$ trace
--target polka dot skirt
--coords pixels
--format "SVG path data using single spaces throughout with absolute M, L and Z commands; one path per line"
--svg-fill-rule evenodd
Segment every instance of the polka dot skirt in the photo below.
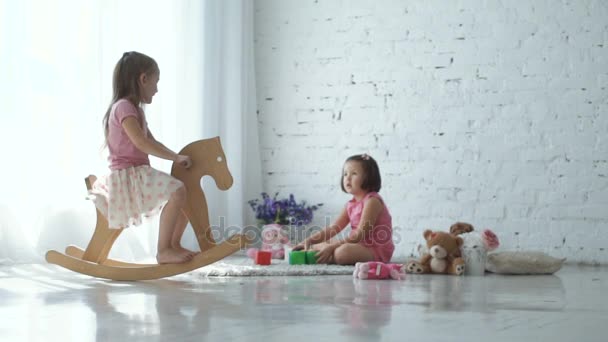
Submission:
M 142 224 L 142 216 L 149 217 L 157 214 L 175 191 L 183 185 L 181 181 L 163 172 L 157 170 L 147 165 L 134 167 L 113 171 L 108 175 L 100 177 L 93 185 L 88 198 L 92 200 L 97 208 L 107 218 L 110 228 L 125 228 Z

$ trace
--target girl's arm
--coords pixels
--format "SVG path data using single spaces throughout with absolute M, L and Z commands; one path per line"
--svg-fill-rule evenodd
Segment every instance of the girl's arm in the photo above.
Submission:
M 155 140 L 152 136 L 150 137 L 146 136 L 141 128 L 138 120 L 134 117 L 128 117 L 121 122 L 123 128 L 133 144 L 144 153 L 153 155 L 160 158 L 176 162 L 180 159 L 178 154 L 174 152 Z
M 345 243 L 357 243 L 363 240 L 364 236 L 370 232 L 374 226 L 376 221 L 384 206 L 384 205 L 378 198 L 372 197 L 365 202 L 359 226 L 355 233 L 345 239 L 341 241 L 337 241 L 333 244 L 336 248 Z
M 160 148 L 165 150 L 166 152 L 170 153 L 174 153 L 173 151 L 168 148 L 162 143 L 156 139 L 148 127 L 148 133 L 149 139 L 158 144 Z M 174 159 L 173 161 L 175 161 Z
M 349 223 L 349 219 L 345 208 L 343 208 L 338 217 L 332 224 L 317 232 L 312 235 L 296 246 L 295 245 L 294 250 L 304 249 L 308 249 L 310 245 L 315 244 L 326 241 L 330 239 L 344 229 Z

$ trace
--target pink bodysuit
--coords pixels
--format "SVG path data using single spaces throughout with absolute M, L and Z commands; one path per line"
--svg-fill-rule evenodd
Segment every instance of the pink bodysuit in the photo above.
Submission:
M 394 246 L 392 236 L 392 219 L 387 207 L 380 195 L 376 192 L 369 192 L 360 202 L 354 198 L 347 202 L 346 208 L 352 230 L 350 236 L 355 234 L 360 222 L 365 202 L 372 197 L 379 199 L 384 206 L 377 218 L 373 228 L 364 237 L 360 244 L 372 250 L 375 257 L 375 261 L 378 261 L 386 263 L 390 262 L 395 247 Z

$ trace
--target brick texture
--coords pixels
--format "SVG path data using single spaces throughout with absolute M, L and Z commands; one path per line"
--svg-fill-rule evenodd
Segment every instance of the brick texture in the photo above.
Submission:
M 453 221 L 468 221 L 478 229 L 492 228 L 500 238 L 503 250 L 540 250 L 557 257 L 567 257 L 570 262 L 608 264 L 608 1 L 513 1 L 257 0 L 255 8 L 255 47 L 258 114 L 265 190 L 325 204 L 315 217 L 315 226 L 333 220 L 349 196 L 340 191 L 339 178 L 343 161 L 350 155 L 368 152 L 379 162 L 383 180 L 382 194 L 393 215 L 397 259 L 413 254 L 425 228 L 447 230 Z

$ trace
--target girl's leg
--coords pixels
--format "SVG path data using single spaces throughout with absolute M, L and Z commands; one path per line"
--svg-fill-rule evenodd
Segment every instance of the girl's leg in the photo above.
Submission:
M 373 261 L 375 258 L 374 254 L 371 249 L 359 244 L 355 243 L 346 243 L 337 248 L 334 252 L 334 262 L 339 265 L 353 265 L 359 262 L 364 262 Z
M 171 244 L 173 248 L 182 251 L 189 253 L 198 254 L 198 252 L 194 252 L 185 248 L 181 244 L 181 240 L 186 227 L 188 223 L 188 219 L 186 215 L 183 210 L 180 210 L 176 221 L 176 225 L 172 237 Z
M 182 186 L 175 191 L 171 196 L 169 200 L 163 209 L 160 218 L 160 222 L 158 243 L 157 252 L 157 260 L 160 264 L 167 263 L 183 263 L 191 260 L 193 256 L 193 253 L 176 249 L 172 245 L 173 237 L 175 232 L 179 215 L 182 215 L 181 210 L 184 206 L 186 202 L 186 190 L 184 186 Z

